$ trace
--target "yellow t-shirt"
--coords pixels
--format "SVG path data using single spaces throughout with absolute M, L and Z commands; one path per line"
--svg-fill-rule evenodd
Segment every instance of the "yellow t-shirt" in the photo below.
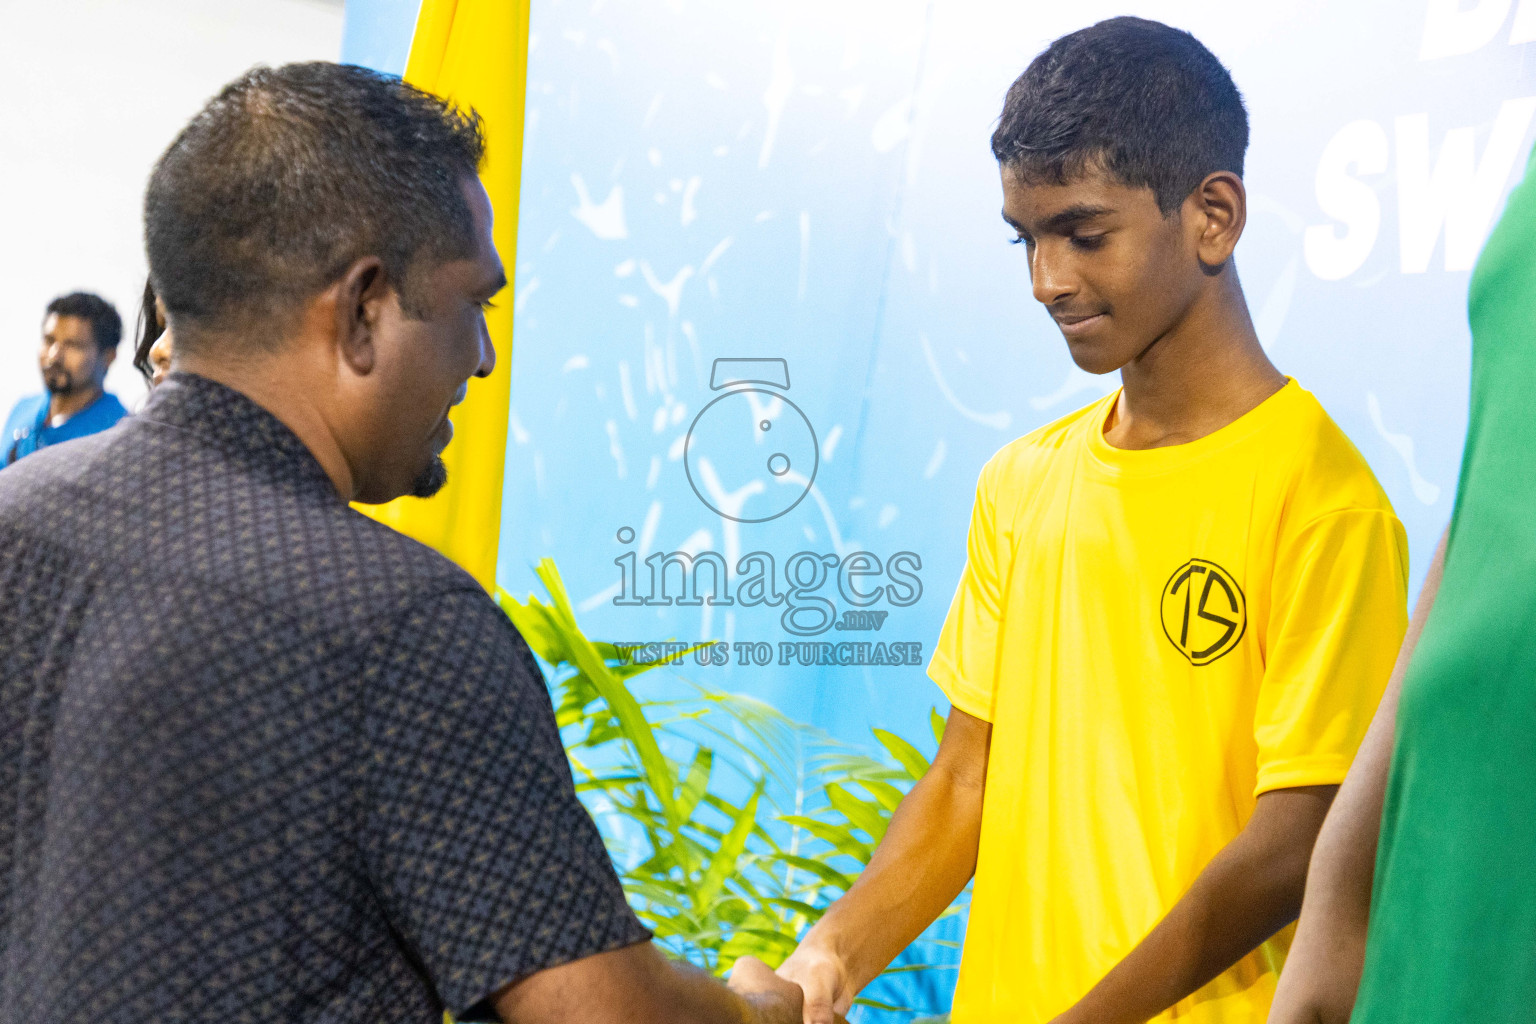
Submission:
M 1116 394 L 1012 442 L 982 471 L 969 535 L 967 564 L 928 671 L 955 706 L 993 724 L 977 871 L 953 1014 L 954 1024 L 1042 1024 L 1074 1004 L 1166 914 L 1217 852 L 1241 831 L 1264 790 L 1341 782 L 1373 714 L 1406 627 L 1407 544 L 1403 528 L 1364 460 L 1311 394 L 1292 381 L 1258 407 L 1217 432 L 1187 444 L 1147 450 L 1115 450 L 1102 436 Z M 1201 1024 L 1263 1024 L 1290 936 L 1288 928 L 1156 1020 Z

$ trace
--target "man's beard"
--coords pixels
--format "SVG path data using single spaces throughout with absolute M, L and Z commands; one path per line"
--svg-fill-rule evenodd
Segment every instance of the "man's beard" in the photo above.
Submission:
M 69 395 L 75 391 L 75 382 L 68 371 L 56 368 L 43 371 L 43 380 L 47 391 L 54 395 Z
M 414 480 L 410 492 L 410 496 L 418 498 L 429 498 L 436 494 L 445 486 L 448 476 L 447 468 L 441 457 L 435 455 L 431 462 Z

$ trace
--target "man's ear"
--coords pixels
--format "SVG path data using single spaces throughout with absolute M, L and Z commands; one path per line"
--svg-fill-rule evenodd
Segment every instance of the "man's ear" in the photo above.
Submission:
M 102 354 L 102 361 L 104 370 L 110 367 L 113 363 L 117 354 L 117 348 L 113 347 L 104 350 Z
M 360 376 L 372 372 L 377 355 L 376 347 L 377 335 L 387 298 L 392 289 L 388 283 L 382 262 L 375 256 L 360 258 L 349 266 L 338 282 L 334 314 L 338 353 L 349 368 Z
M 1218 171 L 1207 176 L 1196 189 L 1189 199 L 1197 205 L 1203 219 L 1197 246 L 1198 258 L 1207 268 L 1218 269 L 1230 260 L 1246 223 L 1246 191 L 1241 177 L 1229 171 Z

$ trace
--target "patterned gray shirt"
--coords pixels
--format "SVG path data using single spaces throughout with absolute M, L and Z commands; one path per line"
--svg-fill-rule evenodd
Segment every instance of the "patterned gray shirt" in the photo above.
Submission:
M 434 552 L 348 509 L 299 438 L 248 398 L 208 380 L 178 373 L 158 389 L 145 412 L 102 434 L 49 448 L 0 474 L 0 1024 L 195 1022 L 439 1022 L 444 1008 L 472 1020 L 499 987 L 543 968 L 644 940 L 591 820 L 577 799 L 545 686 L 524 642 L 472 578 Z

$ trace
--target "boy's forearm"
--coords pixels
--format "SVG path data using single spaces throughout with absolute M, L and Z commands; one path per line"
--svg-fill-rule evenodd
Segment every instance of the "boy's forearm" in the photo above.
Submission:
M 857 993 L 884 970 L 891 960 L 948 907 L 974 873 L 978 852 L 991 729 L 989 722 L 952 707 L 937 754 L 930 768 L 901 802 L 866 868 L 844 896 L 834 903 L 777 972 L 804 989 L 804 1020 L 813 1024 L 835 1024 L 839 1013 L 847 1013 Z
M 1076 1005 L 1056 1020 L 1061 1024 L 1141 1024 L 1206 984 L 1296 917 L 1301 904 L 1308 860 L 1335 786 L 1280 791 L 1263 795 L 1249 827 L 1221 851 L 1158 925 Z
M 935 765 L 902 801 L 868 866 L 845 895 L 835 902 L 801 943 L 830 951 L 844 962 L 854 991 L 862 989 L 953 902 L 974 873 L 980 834 L 982 787 L 958 778 Z

